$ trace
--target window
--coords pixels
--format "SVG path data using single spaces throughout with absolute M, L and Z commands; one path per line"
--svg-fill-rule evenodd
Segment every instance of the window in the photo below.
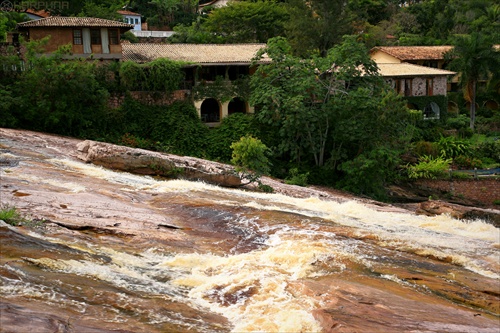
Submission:
M 78 29 L 74 29 L 76 30 L 73 30 L 73 44 L 76 45 L 82 45 L 82 30 Z
M 135 23 L 136 25 L 140 23 L 139 22 L 138 18 L 135 18 Z
M 109 39 L 109 43 L 112 45 L 118 45 L 119 43 L 119 37 L 118 30 L 116 29 L 109 29 L 108 31 Z
M 100 45 L 101 43 L 101 34 L 99 29 L 92 29 L 90 30 L 91 34 L 91 44 L 94 45 Z

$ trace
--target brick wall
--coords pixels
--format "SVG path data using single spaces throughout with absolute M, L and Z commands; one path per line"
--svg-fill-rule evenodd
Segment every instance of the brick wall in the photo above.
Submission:
M 451 194 L 458 197 L 463 196 L 463 197 L 477 202 L 483 206 L 498 209 L 499 206 L 494 204 L 494 200 L 500 200 L 500 179 L 490 179 L 480 178 L 477 180 L 470 179 L 452 180 L 418 180 L 415 184 L 420 187 L 428 188 Z

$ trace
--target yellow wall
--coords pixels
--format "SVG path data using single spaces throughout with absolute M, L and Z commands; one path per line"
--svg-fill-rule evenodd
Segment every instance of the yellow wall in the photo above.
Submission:
M 398 59 L 384 52 L 379 51 L 375 51 L 375 52 L 371 54 L 371 59 L 375 61 L 377 63 L 400 63 L 402 62 Z

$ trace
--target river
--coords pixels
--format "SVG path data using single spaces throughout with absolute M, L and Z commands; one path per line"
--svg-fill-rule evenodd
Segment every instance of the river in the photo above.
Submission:
M 73 159 L 58 147 L 38 143 L 37 138 L 13 140 L 5 136 L 0 138 L 1 181 L 0 198 L 3 206 L 14 206 L 35 221 L 25 226 L 1 225 L 0 292 L 1 332 L 421 332 L 498 332 L 500 328 L 500 230 L 482 220 L 457 220 L 447 216 L 418 216 L 402 210 L 384 211 L 357 201 L 335 201 L 317 197 L 297 198 L 277 193 L 271 194 L 223 188 L 198 182 L 158 179 L 109 170 Z M 66 147 L 75 144 L 67 138 Z

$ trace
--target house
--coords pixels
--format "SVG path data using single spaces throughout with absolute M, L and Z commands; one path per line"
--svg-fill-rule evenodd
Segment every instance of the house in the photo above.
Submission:
M 425 105 L 416 105 L 416 97 L 433 96 L 440 96 L 444 97 L 447 95 L 448 77 L 456 75 L 455 72 L 412 64 L 411 63 L 377 63 L 380 75 L 384 78 L 387 83 L 400 94 L 406 97 L 409 102 L 411 108 L 418 109 L 422 109 L 424 113 L 424 117 L 428 119 L 435 119 L 439 118 L 443 106 L 439 107 L 438 103 L 429 99 L 425 101 Z
M 50 13 L 48 11 L 44 10 L 36 10 L 32 9 L 28 8 L 30 9 L 26 9 L 24 13 L 31 19 L 33 20 L 37 20 L 43 18 L 49 17 L 50 15 Z
M 370 57 L 377 63 L 407 63 L 441 69 L 446 69 L 446 63 L 444 57 L 445 53 L 453 49 L 453 46 L 382 46 L 373 48 L 370 52 Z
M 35 40 L 39 40 L 50 35 L 50 39 L 45 47 L 45 53 L 49 54 L 54 52 L 61 46 L 71 44 L 71 55 L 65 56 L 68 58 L 86 58 L 91 57 L 95 59 L 117 60 L 122 58 L 122 47 L 120 43 L 120 35 L 133 28 L 133 25 L 122 22 L 97 18 L 81 17 L 49 17 L 41 19 L 20 23 L 16 26 L 18 32 L 23 34 L 28 41 Z
M 137 44 L 123 44 L 123 61 L 132 61 L 140 63 L 147 63 L 159 58 L 165 58 L 184 63 L 183 68 L 185 75 L 185 88 L 193 93 L 192 98 L 199 115 L 203 122 L 210 126 L 215 126 L 220 123 L 221 119 L 235 112 L 248 113 L 253 113 L 254 109 L 246 100 L 242 92 L 238 93 L 238 79 L 247 77 L 255 72 L 256 67 L 252 65 L 252 60 L 260 49 L 264 48 L 267 44 L 161 44 L 139 43 Z M 229 89 L 233 92 L 229 99 L 220 97 L 218 93 L 203 92 L 204 88 L 215 84 L 217 77 L 225 78 L 224 84 L 230 85 L 235 89 Z M 265 63 L 271 61 L 267 58 L 263 58 L 259 63 Z
M 132 30 L 135 31 L 141 31 L 142 27 L 141 14 L 136 13 L 126 10 L 120 10 L 117 12 L 121 15 L 122 15 L 124 23 L 133 24 L 134 26 Z

